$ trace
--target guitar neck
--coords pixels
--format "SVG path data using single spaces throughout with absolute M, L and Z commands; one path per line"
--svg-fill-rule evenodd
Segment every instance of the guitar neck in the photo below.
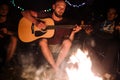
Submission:
M 76 25 L 58 25 L 52 26 L 54 25 L 51 25 L 47 26 L 47 29 L 51 29 L 60 28 L 66 28 L 70 29 L 74 27 Z
M 50 25 L 46 28 L 48 29 L 52 29 L 59 28 L 64 28 L 71 29 L 75 27 L 75 25 L 56 25 L 52 26 L 54 25 Z M 84 29 L 91 26 L 92 25 L 77 25 Z

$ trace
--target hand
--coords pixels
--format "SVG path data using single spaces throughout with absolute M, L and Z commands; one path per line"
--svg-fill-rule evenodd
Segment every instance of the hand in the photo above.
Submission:
M 7 33 L 7 28 L 4 28 L 0 29 L 0 38 L 3 38 L 5 33 L 6 35 Z
M 109 27 L 104 26 L 103 29 L 105 31 L 107 31 Z
M 40 30 L 42 30 L 46 29 L 46 24 L 42 22 L 41 22 L 36 25 Z
M 116 26 L 116 30 L 120 30 L 120 26 Z
M 93 32 L 93 29 L 91 25 L 89 27 L 88 25 L 85 29 L 86 34 L 89 34 L 87 35 L 91 34 L 92 30 Z
M 4 36 L 0 34 L 0 38 L 3 38 Z
M 87 35 L 92 34 L 90 33 L 94 30 L 92 29 L 87 29 L 85 30 L 86 34 L 89 34 Z
M 0 32 L 5 33 L 3 34 L 7 34 L 8 31 L 7 28 L 2 28 L 1 30 L 0 28 Z
M 77 25 L 73 28 L 73 31 L 71 32 L 75 33 L 80 32 L 78 31 L 82 30 L 82 27 L 81 27 Z

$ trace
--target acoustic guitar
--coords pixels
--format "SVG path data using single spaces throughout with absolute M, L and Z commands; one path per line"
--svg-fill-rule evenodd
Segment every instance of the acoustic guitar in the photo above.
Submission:
M 41 30 L 29 20 L 26 18 L 24 17 L 20 19 L 18 27 L 18 35 L 19 39 L 23 42 L 31 42 L 41 38 L 50 38 L 54 36 L 55 28 L 72 28 L 76 26 L 74 25 L 54 25 L 54 21 L 50 18 L 45 18 L 40 20 L 43 21 L 44 21 L 46 25 L 47 26 L 45 30 Z M 88 27 L 88 25 L 86 26 L 85 24 L 84 27 Z
M 21 41 L 26 42 L 31 42 L 40 38 L 51 38 L 54 34 L 55 29 L 54 31 L 54 29 L 46 29 L 46 31 L 42 31 L 35 25 L 29 20 L 26 18 L 24 17 L 20 19 L 18 27 L 18 36 Z M 50 18 L 44 18 L 46 19 L 42 19 L 40 20 L 44 21 L 47 26 L 47 28 L 50 26 L 53 26 L 54 25 L 54 21 Z

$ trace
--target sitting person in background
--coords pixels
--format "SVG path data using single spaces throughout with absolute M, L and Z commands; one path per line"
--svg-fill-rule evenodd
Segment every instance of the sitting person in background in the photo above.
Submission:
M 116 31 L 119 31 L 120 29 L 119 28 L 120 28 L 119 22 L 117 21 L 117 17 L 118 17 L 117 10 L 116 8 L 109 8 L 107 13 L 107 19 L 105 19 L 104 21 L 97 23 L 97 27 L 94 28 L 96 29 L 96 33 L 98 33 L 98 32 L 102 34 L 103 33 L 103 35 L 106 35 L 105 37 L 103 36 L 102 37 L 106 38 L 106 39 L 115 39 L 116 35 L 115 33 L 116 33 Z M 117 34 L 119 34 L 118 32 Z M 99 31 L 97 32 L 97 31 Z M 108 36 L 108 37 L 107 36 Z
M 99 72 L 101 75 L 105 75 L 107 73 L 111 74 L 115 72 L 114 69 L 115 65 L 114 64 L 116 56 L 119 51 L 120 47 L 119 45 L 119 41 L 117 37 L 118 37 L 119 31 L 120 30 L 119 27 L 120 27 L 117 22 L 116 20 L 118 15 L 117 12 L 118 11 L 114 8 L 109 8 L 107 13 L 107 17 L 104 21 L 100 22 L 95 25 L 94 24 L 93 36 L 94 34 L 95 46 L 93 49 L 95 53 L 96 51 L 97 56 L 98 54 L 100 58 L 101 55 L 100 61 L 98 61 L 99 65 L 93 65 L 95 66 L 97 71 L 95 72 Z
M 0 37 L 1 45 L 0 43 L 1 48 L 5 47 L 4 48 L 6 52 L 5 61 L 5 62 L 9 62 L 12 58 L 15 52 L 16 47 L 17 43 L 17 39 L 14 32 L 11 30 L 9 29 L 15 28 L 12 26 L 14 26 L 10 19 L 12 18 L 9 18 L 8 14 L 9 10 L 9 8 L 8 4 L 4 3 L 3 2 L 0 6 Z M 1 52 L 4 50 L 2 48 Z M 5 53 L 3 53 L 4 54 L 5 56 Z

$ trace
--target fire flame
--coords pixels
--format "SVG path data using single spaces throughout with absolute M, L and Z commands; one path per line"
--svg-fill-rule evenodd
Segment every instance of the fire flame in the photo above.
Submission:
M 39 67 L 37 67 L 32 63 L 34 63 L 32 55 L 23 56 L 20 58 L 22 58 L 21 60 L 23 61 L 21 61 L 23 65 L 22 64 L 23 70 L 21 77 L 24 79 L 29 80 L 103 80 L 102 78 L 98 76 L 93 73 L 91 67 L 92 69 L 92 62 L 90 56 L 88 56 L 88 52 L 84 52 L 79 49 L 78 48 L 77 52 L 73 52 L 73 54 L 71 54 L 67 60 L 69 60 L 64 62 L 66 63 L 62 62 L 65 63 L 61 66 L 63 67 L 59 69 L 61 70 L 59 71 L 55 74 L 53 70 L 50 66 L 46 64 Z
M 66 63 L 69 65 L 71 65 L 66 67 L 66 72 L 69 79 L 70 80 L 104 80 L 102 78 L 97 76 L 93 73 L 91 69 L 92 65 L 92 62 L 89 56 L 88 57 L 88 52 L 84 52 L 86 53 L 82 52 L 79 48 L 77 51 L 78 52 L 71 55 L 68 62 Z

